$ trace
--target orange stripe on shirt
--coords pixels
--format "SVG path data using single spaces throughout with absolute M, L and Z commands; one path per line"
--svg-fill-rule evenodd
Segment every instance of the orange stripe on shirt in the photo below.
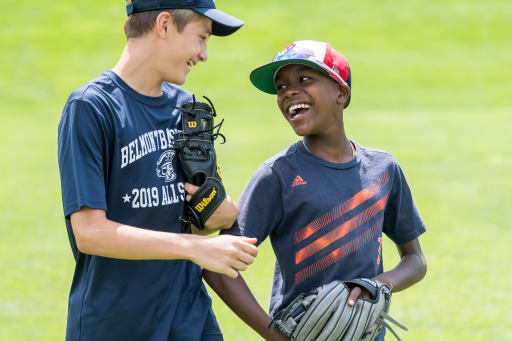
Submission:
M 298 284 L 324 270 L 331 266 L 343 258 L 354 252 L 376 236 L 382 228 L 383 220 L 383 216 L 379 221 L 357 238 L 351 240 L 337 248 L 327 255 L 295 274 L 295 284 Z
M 295 242 L 297 243 L 307 238 L 319 230 L 340 217 L 347 212 L 355 208 L 372 197 L 374 194 L 379 192 L 389 181 L 389 176 L 387 171 L 368 187 L 362 190 L 339 205 L 333 208 L 304 227 L 295 233 Z
M 388 192 L 381 199 L 365 210 L 356 216 L 342 224 L 330 232 L 314 241 L 295 253 L 295 264 L 298 264 L 307 258 L 313 255 L 337 240 L 343 237 L 375 216 L 384 209 L 388 196 Z

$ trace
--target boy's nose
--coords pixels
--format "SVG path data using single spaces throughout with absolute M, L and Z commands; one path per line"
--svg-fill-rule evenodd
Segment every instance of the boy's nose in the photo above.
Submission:
M 284 96 L 288 98 L 293 96 L 299 93 L 297 88 L 292 86 L 288 86 L 285 91 L 285 92 Z
M 208 58 L 207 50 L 205 47 L 203 50 L 202 48 L 198 56 L 200 60 L 200 61 L 205 62 Z

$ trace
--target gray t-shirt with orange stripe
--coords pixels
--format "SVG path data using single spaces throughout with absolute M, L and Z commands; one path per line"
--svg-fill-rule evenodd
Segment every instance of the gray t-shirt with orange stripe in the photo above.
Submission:
M 269 235 L 277 259 L 270 308 L 270 316 L 289 304 L 300 292 L 306 292 L 334 280 L 346 280 L 363 277 L 371 278 L 383 271 L 382 253 L 383 243 L 382 232 L 398 245 L 411 241 L 423 233 L 426 229 L 412 198 L 411 192 L 401 169 L 395 158 L 389 153 L 356 145 L 356 157 L 348 163 L 331 163 L 315 156 L 306 149 L 300 141 L 260 165 L 239 199 L 239 217 L 232 229 L 226 232 L 257 238 L 259 244 Z

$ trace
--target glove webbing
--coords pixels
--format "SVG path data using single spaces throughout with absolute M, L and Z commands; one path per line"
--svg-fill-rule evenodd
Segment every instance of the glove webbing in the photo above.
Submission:
M 295 322 L 295 319 L 299 319 L 306 311 L 304 307 L 304 298 L 306 298 L 306 293 L 301 293 L 284 309 L 277 314 L 276 314 L 267 328 L 270 328 L 273 334 L 276 324 L 285 335 L 290 336 L 297 325 L 297 322 Z M 293 316 L 291 316 L 285 321 L 281 320 L 291 312 L 293 312 Z M 310 299 L 313 300 L 314 298 Z
M 210 128 L 203 129 L 191 132 L 183 131 L 182 136 L 183 134 L 184 140 L 179 142 L 186 144 L 190 138 L 194 135 L 199 135 L 206 132 L 211 133 L 211 142 L 215 141 L 219 136 L 224 140 L 220 143 L 223 144 L 227 141 L 223 134 L 219 132 L 224 120 L 223 118 L 222 121 Z M 193 116 L 198 115 L 194 111 L 196 102 L 195 95 L 193 95 L 193 105 L 190 110 L 185 108 L 171 105 L 172 108 L 176 109 Z M 216 118 L 217 114 L 215 108 L 213 104 L 209 98 L 205 96 L 203 96 L 209 103 L 212 109 L 212 116 Z M 215 128 L 217 130 L 214 132 Z
M 390 324 L 389 324 L 384 320 L 387 320 L 394 324 L 398 327 L 408 332 L 408 328 L 393 318 L 388 314 L 384 311 L 382 311 L 376 321 L 381 324 L 391 332 L 395 337 L 398 341 L 401 341 L 400 337 L 397 334 L 393 329 Z
M 210 132 L 211 134 L 211 141 L 215 141 L 218 137 L 219 136 L 223 138 L 223 141 L 220 143 L 223 144 L 227 141 L 226 140 L 225 136 L 221 133 L 219 131 L 224 121 L 224 119 L 222 119 L 218 124 L 210 128 L 205 128 L 207 129 L 200 130 L 193 132 L 183 132 L 182 134 L 184 137 L 184 141 L 178 141 L 181 143 L 186 143 L 195 135 L 199 135 L 206 132 Z M 183 109 L 183 111 L 188 111 L 185 109 Z M 218 130 L 214 132 L 215 128 L 216 129 Z

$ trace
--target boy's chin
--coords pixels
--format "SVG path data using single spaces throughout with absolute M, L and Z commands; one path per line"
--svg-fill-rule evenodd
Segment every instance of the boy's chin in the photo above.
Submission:
M 178 85 L 182 86 L 181 85 L 185 84 L 186 80 L 186 77 L 181 78 L 183 79 L 174 79 L 173 81 L 169 80 L 165 82 L 167 82 L 177 85 Z
M 307 131 L 306 131 L 303 129 L 297 128 L 292 125 L 292 127 L 296 135 L 303 137 L 308 135 Z
M 164 78 L 164 81 L 168 83 L 171 83 L 177 85 L 181 85 L 185 84 L 187 77 L 187 75 L 182 75 L 178 76 L 174 75 L 172 76 L 168 76 Z

